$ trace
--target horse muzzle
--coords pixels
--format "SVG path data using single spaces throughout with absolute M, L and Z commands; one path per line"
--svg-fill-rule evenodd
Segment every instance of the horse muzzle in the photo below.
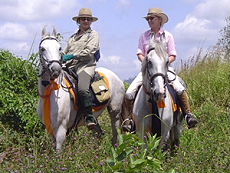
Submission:
M 50 77 L 51 79 L 55 79 L 60 75 L 61 71 L 62 68 L 61 68 L 60 64 L 56 63 L 54 63 L 50 66 L 49 70 L 50 68 Z
M 154 90 L 153 90 L 152 94 L 153 92 L 153 97 L 155 101 L 161 101 L 165 99 L 166 98 L 166 94 L 164 90 L 161 91 L 156 89 Z

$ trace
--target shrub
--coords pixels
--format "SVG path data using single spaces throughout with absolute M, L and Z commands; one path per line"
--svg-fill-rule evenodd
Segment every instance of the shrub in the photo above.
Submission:
M 156 138 L 156 134 L 155 136 L 148 135 L 148 140 L 146 137 L 146 143 L 135 134 L 128 133 L 126 134 L 119 134 L 119 143 L 121 144 L 114 149 L 112 146 L 112 152 L 113 158 L 108 159 L 107 162 L 109 166 L 110 170 L 109 172 L 143 172 L 166 172 L 162 170 L 162 166 L 164 159 L 164 155 L 159 148 L 159 144 L 160 140 Z M 173 173 L 174 170 L 169 171 Z
M 0 91 L 0 121 L 5 124 L 14 129 L 25 132 L 30 132 L 34 130 L 39 121 L 36 115 L 36 105 L 38 99 L 37 90 L 37 77 L 38 69 L 36 65 L 35 66 L 36 55 L 31 55 L 30 61 L 25 60 L 16 57 L 8 51 L 0 50 L 0 82 L 1 80 L 0 86 L 1 90 Z

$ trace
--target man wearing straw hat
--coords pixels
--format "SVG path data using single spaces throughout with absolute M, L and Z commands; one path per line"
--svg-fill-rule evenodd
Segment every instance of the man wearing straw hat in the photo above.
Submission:
M 159 8 L 150 8 L 147 14 L 148 15 L 144 17 L 148 23 L 150 29 L 142 34 L 141 35 L 139 39 L 139 42 L 137 52 L 138 59 L 139 59 L 142 63 L 145 58 L 146 57 L 149 46 L 150 39 L 153 37 L 158 41 L 162 41 L 166 48 L 169 58 L 169 64 L 176 60 L 176 52 L 174 40 L 173 35 L 169 32 L 165 30 L 162 28 L 164 24 L 168 22 L 168 16 Z M 181 104 L 182 111 L 186 121 L 188 128 L 190 128 L 195 127 L 198 122 L 194 115 L 191 113 L 190 109 L 189 98 L 186 91 L 184 86 L 181 83 L 178 76 L 176 76 L 176 80 L 172 82 L 173 87 L 177 93 L 179 100 Z M 129 110 L 129 112 L 132 112 L 132 102 L 134 101 L 136 93 L 137 92 L 139 87 L 142 83 L 142 73 L 140 72 L 131 84 L 128 89 L 126 93 L 125 100 L 125 102 Z M 171 72 L 168 72 L 169 79 L 173 74 Z M 170 71 L 175 71 L 170 66 Z M 175 78 L 175 76 L 171 77 Z
M 65 54 L 63 57 L 64 61 L 67 67 L 71 69 L 77 74 L 78 78 L 77 88 L 78 90 L 78 95 L 80 106 L 80 110 L 84 116 L 86 124 L 89 128 L 95 126 L 97 122 L 92 112 L 92 99 L 89 90 L 90 82 L 95 72 L 96 64 L 96 59 L 98 54 L 99 48 L 99 37 L 96 31 L 91 29 L 91 24 L 99 19 L 92 15 L 91 9 L 87 8 L 80 8 L 78 16 L 71 18 L 76 22 L 79 27 L 78 31 L 69 38 L 67 46 L 64 52 Z

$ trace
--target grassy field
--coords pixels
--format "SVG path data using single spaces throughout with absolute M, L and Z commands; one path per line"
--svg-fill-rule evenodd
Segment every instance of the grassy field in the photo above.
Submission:
M 229 63 L 216 59 L 209 59 L 198 63 L 193 68 L 185 70 L 180 74 L 187 84 L 192 106 L 193 113 L 197 115 L 199 122 L 198 128 L 192 129 L 187 129 L 184 123 L 184 130 L 181 139 L 181 146 L 173 155 L 166 157 L 162 163 L 162 173 L 172 169 L 176 172 L 192 173 L 203 172 L 207 173 L 216 172 L 230 172 L 229 129 L 229 111 L 228 107 L 229 103 Z M 111 172 L 106 160 L 112 157 L 111 144 L 111 134 L 110 121 L 107 111 L 99 118 L 99 122 L 105 131 L 105 135 L 100 139 L 96 138 L 85 127 L 81 127 L 76 131 L 72 131 L 66 140 L 63 151 L 57 154 L 53 148 L 51 137 L 42 129 L 40 123 L 35 124 L 29 134 L 11 126 L 3 121 L 0 121 L 0 172 L 35 172 L 39 173 L 60 172 Z M 31 116 L 35 116 L 36 109 Z
M 181 74 L 182 78 L 186 81 L 192 105 L 192 109 L 199 119 L 199 124 L 197 128 L 188 130 L 185 126 L 183 135 L 181 139 L 181 146 L 177 153 L 167 161 L 165 168 L 174 168 L 178 172 L 194 173 L 199 172 L 211 173 L 212 172 L 230 172 L 229 129 L 229 94 L 230 90 L 229 85 L 229 64 L 226 62 L 224 63 L 217 59 L 215 60 L 208 60 L 198 64 L 193 68 L 191 70 L 185 71 Z

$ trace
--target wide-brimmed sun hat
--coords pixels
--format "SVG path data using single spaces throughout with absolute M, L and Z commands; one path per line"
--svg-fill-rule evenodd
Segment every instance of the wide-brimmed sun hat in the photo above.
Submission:
M 168 16 L 159 8 L 150 8 L 148 11 L 147 16 L 143 17 L 146 19 L 150 17 L 157 16 L 161 17 L 162 19 L 162 24 L 169 22 L 168 21 Z
M 79 12 L 78 16 L 76 16 L 72 18 L 74 21 L 78 21 L 79 18 L 83 18 L 87 17 L 88 18 L 92 18 L 93 23 L 94 22 L 98 20 L 98 18 L 93 16 L 90 8 L 81 8 L 79 11 Z

